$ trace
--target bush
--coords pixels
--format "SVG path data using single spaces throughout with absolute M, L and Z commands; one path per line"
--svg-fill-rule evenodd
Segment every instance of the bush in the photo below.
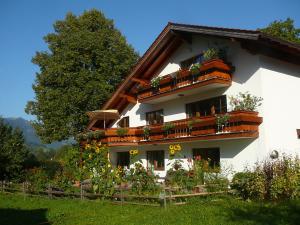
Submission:
M 239 195 L 245 199 L 257 199 L 261 200 L 265 199 L 270 200 L 288 200 L 298 198 L 300 197 L 300 162 L 298 158 L 293 158 L 284 156 L 280 159 L 258 163 L 256 167 L 253 172 L 249 171 L 244 172 L 235 174 L 233 178 L 231 187 L 236 190 Z
M 226 191 L 228 190 L 229 184 L 229 180 L 224 176 L 220 173 L 206 173 L 204 178 L 206 189 L 209 192 Z
M 249 172 L 244 172 L 236 173 L 233 178 L 232 181 L 231 188 L 236 190 L 238 194 L 239 195 L 244 199 L 264 199 L 265 191 L 264 178 L 262 175 L 257 172 L 251 172 L 247 171 Z
M 140 162 L 138 162 L 134 164 L 134 168 L 130 169 L 128 174 L 125 176 L 125 180 L 131 184 L 132 188 L 132 192 L 139 195 L 146 194 L 158 194 L 160 191 L 160 187 L 156 182 L 157 176 L 154 175 L 152 171 L 147 171 Z
M 49 179 L 46 173 L 43 169 L 39 168 L 35 168 L 28 170 L 26 174 L 26 181 L 27 181 L 29 185 L 28 186 L 29 191 L 33 192 L 40 191 L 44 191 L 47 189 L 48 185 L 48 179 Z

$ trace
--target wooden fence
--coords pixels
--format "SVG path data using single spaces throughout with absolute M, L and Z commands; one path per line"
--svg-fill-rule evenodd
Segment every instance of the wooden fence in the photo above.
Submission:
M 50 199 L 55 198 L 63 197 L 70 198 L 75 198 L 83 200 L 108 199 L 117 204 L 130 204 L 141 205 L 167 207 L 167 205 L 180 205 L 185 204 L 188 198 L 203 196 L 225 194 L 229 191 L 211 192 L 190 193 L 184 194 L 171 194 L 178 189 L 174 188 L 163 188 L 161 193 L 158 195 L 132 195 L 125 192 L 129 190 L 128 188 L 120 187 L 117 188 L 118 193 L 111 195 L 98 194 L 90 193 L 85 191 L 82 184 L 78 188 L 78 192 L 66 192 L 50 186 L 44 191 L 33 191 L 28 188 L 28 183 L 24 182 L 20 184 L 13 184 L 10 182 L 0 181 L 1 188 L 1 192 L 6 193 L 15 193 L 22 194 L 24 197 L 29 196 L 42 196 L 50 198 Z

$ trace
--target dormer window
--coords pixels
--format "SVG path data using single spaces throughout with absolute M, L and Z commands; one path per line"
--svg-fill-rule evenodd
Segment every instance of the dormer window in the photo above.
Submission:
M 127 117 L 123 117 L 118 123 L 118 127 L 120 127 L 124 128 L 129 127 L 129 116 L 125 116 Z

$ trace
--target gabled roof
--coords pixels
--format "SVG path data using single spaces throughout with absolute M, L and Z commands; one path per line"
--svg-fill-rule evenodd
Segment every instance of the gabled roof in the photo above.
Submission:
M 117 89 L 101 109 L 117 109 L 121 112 L 129 103 L 130 93 L 133 93 L 137 85 L 137 80 L 149 81 L 169 56 L 185 41 L 189 42 L 191 35 L 201 35 L 218 37 L 230 39 L 240 42 L 242 47 L 255 54 L 257 53 L 266 55 L 300 65 L 300 45 L 281 40 L 256 30 L 228 29 L 230 28 L 213 27 L 183 24 L 173 23 L 169 22 L 149 48 L 140 59 L 126 78 Z

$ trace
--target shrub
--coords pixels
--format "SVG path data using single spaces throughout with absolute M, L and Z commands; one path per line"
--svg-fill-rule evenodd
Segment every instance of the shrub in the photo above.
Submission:
M 264 199 L 265 191 L 264 181 L 264 177 L 260 174 L 257 172 L 252 172 L 248 171 L 246 172 L 240 172 L 235 174 L 232 180 L 231 188 L 236 190 L 239 195 L 244 199 Z
M 49 179 L 45 171 L 41 168 L 34 168 L 29 170 L 28 170 L 26 174 L 26 180 L 29 184 L 28 189 L 33 192 L 40 191 L 44 191 L 47 189 L 48 185 L 48 179 Z
M 209 192 L 226 191 L 228 190 L 229 182 L 229 180 L 224 176 L 220 173 L 219 173 L 209 172 L 211 173 L 206 173 L 204 177 L 205 187 L 206 185 L 206 190 Z
M 231 187 L 236 190 L 239 195 L 245 199 L 254 199 L 283 200 L 294 199 L 300 197 L 300 163 L 298 158 L 293 158 L 284 156 L 280 159 L 275 160 L 271 161 L 268 160 L 263 162 L 258 163 L 254 171 L 247 171 L 243 173 L 236 173 L 233 179 Z
M 235 111 L 239 110 L 252 111 L 256 111 L 259 106 L 261 106 L 262 103 L 261 103 L 263 99 L 260 97 L 254 96 L 247 92 L 243 93 L 240 92 L 237 96 L 229 96 L 231 108 Z
M 140 162 L 138 162 L 134 164 L 134 168 L 131 168 L 125 178 L 127 182 L 131 183 L 132 187 L 132 192 L 139 195 L 144 194 L 158 194 L 160 191 L 160 187 L 156 182 L 157 176 L 154 175 L 152 171 L 147 171 Z
M 180 160 L 175 160 L 172 165 L 170 169 L 167 171 L 166 178 L 166 184 L 172 186 L 184 188 L 188 190 L 192 190 L 197 184 L 197 182 L 194 178 L 190 171 L 185 170 L 182 166 L 182 161 Z

